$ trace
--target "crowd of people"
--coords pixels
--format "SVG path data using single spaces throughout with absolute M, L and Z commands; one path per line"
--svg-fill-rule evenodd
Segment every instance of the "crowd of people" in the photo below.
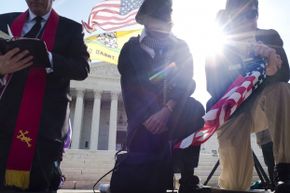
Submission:
M 289 66 L 282 39 L 276 30 L 258 29 L 257 22 L 259 14 L 258 0 L 227 0 L 225 8 L 218 13 L 217 20 L 229 40 L 223 45 L 222 52 L 214 57 L 206 60 L 206 76 L 207 90 L 211 96 L 205 109 L 202 104 L 191 96 L 195 90 L 196 84 L 193 78 L 193 62 L 192 55 L 186 42 L 176 37 L 172 32 L 172 0 L 144 0 L 136 16 L 136 21 L 144 27 L 141 35 L 131 38 L 123 47 L 119 56 L 118 67 L 121 77 L 121 89 L 128 120 L 127 151 L 139 163 L 152 164 L 148 172 L 148 183 L 153 187 L 139 187 L 140 172 L 131 178 L 137 182 L 130 185 L 128 192 L 153 192 L 160 193 L 172 188 L 173 172 L 181 173 L 179 193 L 203 192 L 205 190 L 200 184 L 198 177 L 194 174 L 194 170 L 198 165 L 200 146 L 191 146 L 185 149 L 174 150 L 173 147 L 176 142 L 202 128 L 204 123 L 203 116 L 211 107 L 221 99 L 232 82 L 248 68 L 242 63 L 250 58 L 263 58 L 266 62 L 266 77 L 264 81 L 239 108 L 217 131 L 219 146 L 219 158 L 221 165 L 221 172 L 218 183 L 222 189 L 245 191 L 251 187 L 253 171 L 253 159 L 250 140 L 250 133 L 255 132 L 262 149 L 271 180 L 275 186 L 275 193 L 290 193 L 290 84 L 288 83 L 290 76 Z M 18 47 L 0 50 L 0 191 L 55 192 L 59 187 L 62 177 L 60 169 L 64 144 L 68 130 L 69 100 L 68 93 L 71 80 L 84 80 L 89 74 L 88 53 L 83 38 L 82 25 L 59 15 L 52 9 L 53 0 L 26 0 L 29 9 L 22 13 L 10 13 L 0 15 L 0 30 L 8 34 L 8 25 L 14 37 L 36 38 L 47 45 L 45 54 L 38 52 L 32 54 L 29 45 L 23 45 L 24 49 Z M 43 56 L 41 64 L 36 59 Z M 123 180 L 129 180 L 124 176 Z M 151 177 L 156 174 L 157 178 Z

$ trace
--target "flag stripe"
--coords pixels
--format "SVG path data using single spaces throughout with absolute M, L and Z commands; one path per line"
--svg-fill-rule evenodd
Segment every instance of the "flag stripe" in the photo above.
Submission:
M 136 14 L 138 10 L 140 2 L 143 2 L 140 0 L 107 0 L 98 4 L 94 7 L 92 8 L 88 21 L 88 23 L 82 22 L 86 30 L 87 29 L 93 30 L 102 29 L 108 32 L 120 30 L 122 28 L 136 24 L 135 17 Z
M 105 7 L 118 7 L 116 6 L 120 7 L 120 0 L 109 0 L 111 1 L 106 1 L 102 2 L 99 4 L 93 7 L 92 10 L 93 11 L 100 8 Z
M 252 61 L 252 65 L 256 67 L 254 69 L 243 76 L 241 75 L 236 78 L 236 79 L 229 87 L 222 98 L 205 114 L 203 118 L 205 122 L 204 127 L 200 130 L 192 134 L 175 145 L 175 148 L 183 149 L 188 147 L 192 145 L 199 145 L 207 141 L 223 123 L 227 121 L 230 117 L 253 92 L 260 85 L 261 85 L 266 76 L 265 69 L 265 61 L 260 58 Z
M 104 27 L 98 26 L 105 31 L 110 32 L 118 30 L 118 29 L 132 25 L 136 24 L 135 23 L 135 21 L 131 23 L 127 23 L 122 25 L 111 27 Z
M 112 5 L 108 6 L 102 6 L 94 9 L 90 12 L 94 12 L 107 11 L 111 11 L 109 10 L 113 11 L 117 11 L 115 12 L 119 13 L 120 7 L 120 5 Z
M 92 23 L 96 24 L 100 26 L 111 26 L 109 25 L 114 26 L 118 26 L 126 24 L 132 22 L 134 22 L 134 19 L 128 19 L 128 20 L 120 22 L 102 22 L 104 23 L 97 22 L 94 23 L 93 21 Z
M 107 15 L 111 14 L 117 16 L 115 17 L 119 17 L 118 14 L 119 14 L 119 10 L 116 10 L 107 8 L 105 9 L 92 12 L 93 16 L 97 18 L 98 18 L 99 15 Z
M 110 20 L 122 21 L 129 18 L 134 19 L 136 14 L 136 11 L 135 11 L 131 13 L 123 16 L 118 16 L 117 18 L 114 14 L 98 15 L 96 20 L 96 18 L 93 20 L 98 21 L 98 20 L 105 21 L 109 21 L 107 20 L 112 21 Z

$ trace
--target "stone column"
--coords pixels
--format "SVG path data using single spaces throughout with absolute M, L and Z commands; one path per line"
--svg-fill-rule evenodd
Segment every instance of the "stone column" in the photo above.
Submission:
M 72 143 L 71 148 L 74 149 L 79 149 L 80 141 L 81 130 L 83 114 L 84 98 L 84 90 L 77 90 L 76 93 L 76 101 L 74 117 L 72 129 Z
M 108 149 L 111 150 L 116 150 L 116 145 L 117 127 L 117 123 L 118 105 L 118 94 L 116 93 L 111 93 L 111 101 L 110 114 L 109 131 L 109 140 Z
M 101 100 L 101 92 L 97 90 L 95 90 L 94 93 L 94 101 L 93 108 L 92 119 L 91 128 L 90 145 L 90 150 L 97 150 L 98 148 L 99 129 L 100 120 L 100 116 Z

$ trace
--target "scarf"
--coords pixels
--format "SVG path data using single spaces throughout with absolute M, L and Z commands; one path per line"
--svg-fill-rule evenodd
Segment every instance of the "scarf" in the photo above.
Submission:
M 152 49 L 156 52 L 156 50 L 159 50 L 166 49 L 172 44 L 172 40 L 170 35 L 166 38 L 158 39 L 153 38 L 148 35 L 147 35 L 143 38 L 142 43 L 143 44 L 148 47 Z

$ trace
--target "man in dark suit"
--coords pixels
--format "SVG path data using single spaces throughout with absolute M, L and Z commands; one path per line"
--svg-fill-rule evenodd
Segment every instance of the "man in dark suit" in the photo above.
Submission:
M 33 58 L 27 50 L 21 51 L 18 47 L 0 54 L 0 78 L 1 82 L 0 99 L 0 190 L 11 189 L 19 189 L 29 191 L 51 192 L 57 189 L 59 184 L 60 175 L 54 163 L 61 161 L 62 148 L 67 126 L 68 108 L 70 98 L 68 95 L 70 84 L 70 80 L 83 80 L 88 76 L 89 70 L 89 66 L 88 61 L 89 55 L 83 40 L 82 26 L 76 22 L 60 16 L 52 9 L 53 0 L 25 0 L 29 8 L 25 13 L 11 13 L 0 15 L 0 30 L 4 32 L 8 33 L 9 27 L 14 37 L 21 37 L 38 38 L 44 41 L 47 46 L 47 59 L 45 64 L 35 65 Z
M 145 0 L 138 12 L 136 16 L 136 21 L 145 26 L 141 36 L 131 38 L 123 47 L 119 58 L 118 67 L 121 77 L 122 92 L 126 111 L 128 119 L 128 141 L 127 143 L 129 152 L 145 153 L 156 157 L 165 156 L 162 167 L 155 169 L 156 176 L 163 176 L 156 180 L 172 179 L 172 176 L 165 174 L 160 174 L 168 162 L 170 157 L 170 151 L 169 141 L 180 140 L 202 127 L 204 123 L 202 117 L 204 113 L 204 109 L 201 103 L 190 97 L 195 89 L 195 81 L 192 79 L 193 75 L 193 62 L 191 53 L 186 43 L 182 40 L 174 36 L 171 32 L 172 22 L 171 18 L 172 4 L 171 0 Z M 198 188 L 199 179 L 193 175 L 194 171 L 194 167 L 197 167 L 199 155 L 199 147 L 189 147 L 188 149 L 182 150 L 173 153 L 175 158 L 174 161 L 176 168 L 181 174 L 180 187 L 179 192 L 184 193 L 191 192 Z M 150 187 L 152 190 L 157 192 L 157 187 L 154 188 Z M 167 187 L 160 187 L 165 191 Z M 158 186 L 162 186 L 161 181 Z
M 262 58 L 267 61 L 266 74 L 267 76 L 262 85 L 257 89 L 250 96 L 227 122 L 226 122 L 217 130 L 217 134 L 219 143 L 219 155 L 222 168 L 221 174 L 219 178 L 219 185 L 225 189 L 238 190 L 248 190 L 251 183 L 253 168 L 253 162 L 250 139 L 250 132 L 258 132 L 269 128 L 270 133 L 273 141 L 273 150 L 276 167 L 277 176 L 276 180 L 277 184 L 276 192 L 281 193 L 288 193 L 290 190 L 290 123 L 289 115 L 290 103 L 290 86 L 288 82 L 290 77 L 290 73 L 289 66 L 286 54 L 283 48 L 283 42 L 279 34 L 274 30 L 265 30 L 257 28 L 258 11 L 258 0 L 228 0 L 221 19 L 224 20 L 223 25 L 228 36 L 229 40 L 225 46 L 223 54 L 219 55 L 214 60 L 209 60 L 206 66 L 207 89 L 212 97 L 207 104 L 209 108 L 218 101 L 229 86 L 238 75 L 245 72 L 248 67 L 245 62 L 250 58 Z

